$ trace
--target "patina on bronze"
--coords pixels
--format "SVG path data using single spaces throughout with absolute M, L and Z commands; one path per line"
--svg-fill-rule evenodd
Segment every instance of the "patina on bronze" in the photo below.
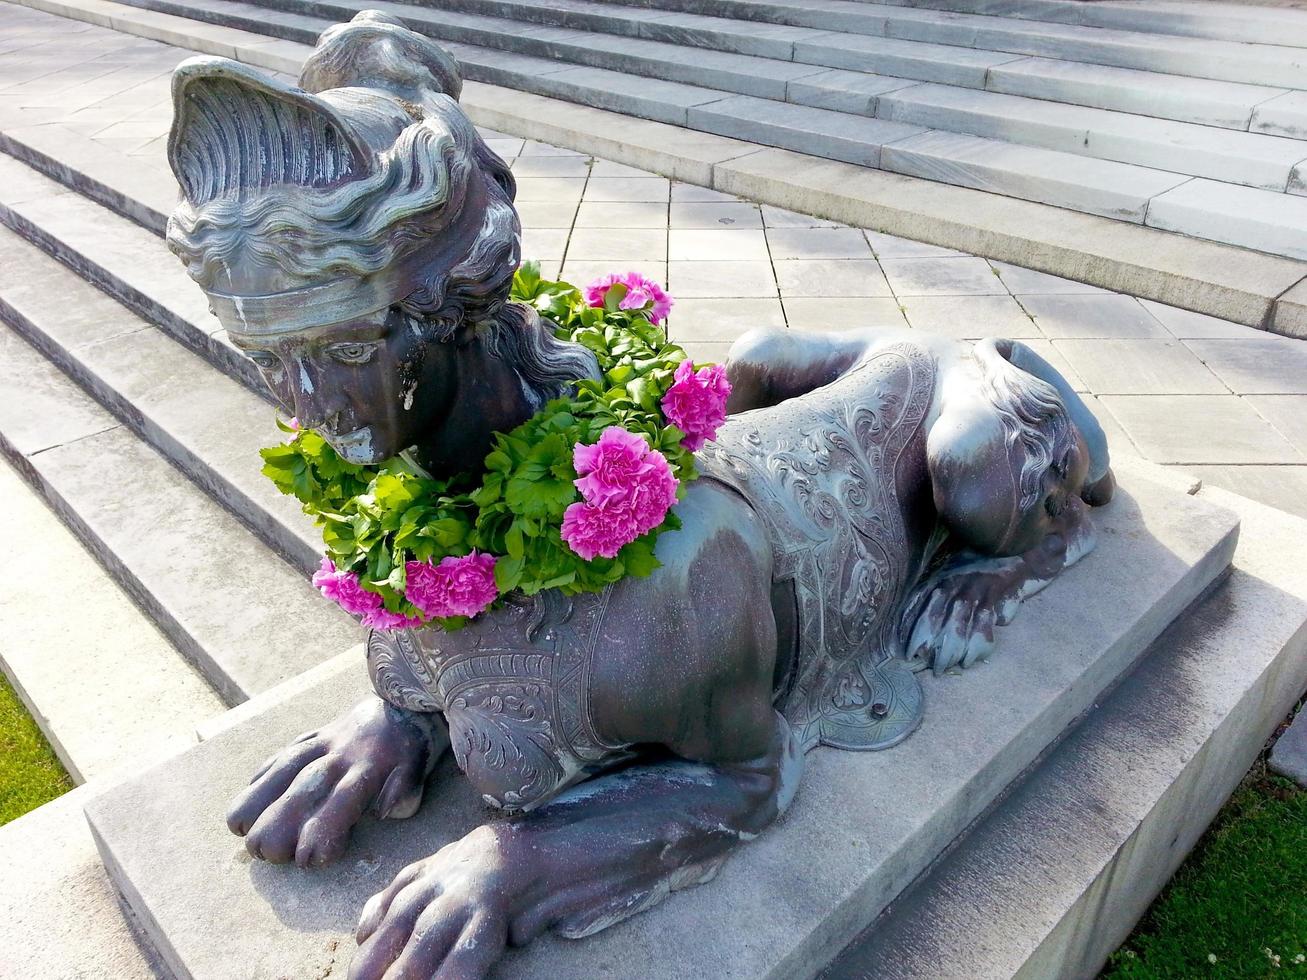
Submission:
M 962 668 L 985 658 L 1020 602 L 1093 547 L 1089 507 L 1109 500 L 1113 485 L 1102 429 L 1062 377 L 1023 344 L 995 339 L 969 345 L 904 331 L 862 329 L 835 333 L 757 332 L 730 351 L 731 418 L 698 457 L 702 474 L 677 509 L 685 528 L 658 539 L 659 571 L 592 594 L 519 596 L 455 634 L 429 629 L 371 634 L 367 658 L 377 696 L 274 756 L 230 808 L 229 825 L 257 858 L 309 866 L 339 859 L 359 819 L 414 815 L 435 762 L 447 749 L 488 803 L 513 812 L 406 869 L 363 909 L 351 978 L 483 976 L 506 948 L 552 929 L 574 938 L 598 931 L 712 875 L 733 847 L 763 831 L 791 801 L 809 748 L 883 749 L 907 737 L 923 720 L 922 671 Z M 325 33 L 294 89 L 226 59 L 192 59 L 177 69 L 170 159 L 185 193 L 167 235 L 238 347 L 249 354 L 280 404 L 356 463 L 377 462 L 402 451 L 435 475 L 479 468 L 493 431 L 510 429 L 597 367 L 586 350 L 555 340 L 531 310 L 507 300 L 520 246 L 512 176 L 458 108 L 459 75 L 449 55 L 385 15 L 368 11 Z

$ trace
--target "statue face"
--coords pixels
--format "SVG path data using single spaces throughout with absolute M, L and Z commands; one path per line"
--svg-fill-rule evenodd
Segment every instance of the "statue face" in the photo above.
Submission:
M 393 307 L 365 318 L 277 335 L 231 333 L 231 340 L 258 366 L 264 380 L 284 411 L 293 413 L 303 427 L 317 431 L 347 462 L 362 464 L 380 463 L 414 444 L 446 410 L 451 386 L 446 375 L 448 365 L 439 345 L 430 343 L 418 321 Z
M 1042 493 L 1032 505 L 1017 513 L 1007 532 L 1003 550 L 1009 553 L 1022 553 L 1034 547 L 1059 526 L 1058 519 L 1074 497 L 1078 498 L 1085 486 L 1089 467 L 1089 452 L 1084 439 L 1073 424 L 1069 429 L 1069 438 L 1055 449 L 1053 460 L 1044 472 L 1042 479 Z M 1009 453 L 1014 477 L 1019 478 L 1024 459 L 1022 447 L 1018 444 Z

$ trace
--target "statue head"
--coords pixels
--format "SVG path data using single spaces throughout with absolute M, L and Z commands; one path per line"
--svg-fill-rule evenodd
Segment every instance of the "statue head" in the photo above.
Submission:
M 1097 506 L 1110 500 L 1113 487 L 1105 434 L 1092 413 L 1059 372 L 1027 346 L 1016 341 L 991 339 L 978 342 L 972 352 L 978 385 L 968 385 L 952 399 L 947 391 L 941 421 L 931 432 L 931 469 L 937 508 L 952 529 L 969 544 L 993 554 L 1018 554 L 1028 550 L 1055 530 L 1063 510 L 1081 501 Z
M 318 430 L 348 461 L 375 463 L 412 445 L 450 409 L 452 360 L 458 347 L 478 337 L 495 349 L 540 359 L 543 330 L 504 310 L 519 258 L 519 222 L 513 205 L 514 181 L 506 164 L 485 144 L 456 101 L 462 87 L 454 59 L 432 42 L 381 13 L 366 11 L 324 32 L 294 88 L 226 58 L 192 58 L 178 67 L 173 80 L 174 116 L 168 155 L 183 195 L 168 224 L 167 241 L 204 292 L 231 340 L 255 362 L 276 399 L 305 426 Z

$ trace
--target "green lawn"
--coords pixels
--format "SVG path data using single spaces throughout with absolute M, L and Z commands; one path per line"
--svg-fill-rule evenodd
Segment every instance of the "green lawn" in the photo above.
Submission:
M 0 826 L 72 789 L 72 783 L 51 748 L 4 676 L 0 674 Z
M 1260 759 L 1232 796 L 1202 840 L 1130 938 L 1112 958 L 1102 976 L 1111 980 L 1218 978 L 1307 977 L 1307 793 L 1288 780 L 1270 774 Z

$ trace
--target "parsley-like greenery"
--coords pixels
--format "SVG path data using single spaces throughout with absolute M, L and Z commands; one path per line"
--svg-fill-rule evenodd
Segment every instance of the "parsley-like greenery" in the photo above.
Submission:
M 527 263 L 516 273 L 511 299 L 532 305 L 559 338 L 582 344 L 596 355 L 603 380 L 580 380 L 572 397 L 556 399 L 514 430 L 497 434 L 481 474 L 461 474 L 450 479 L 427 479 L 399 456 L 376 466 L 344 462 L 319 434 L 278 425 L 292 436 L 287 443 L 262 449 L 263 471 L 282 492 L 297 497 L 322 531 L 326 552 L 337 568 L 357 573 L 364 588 L 382 595 L 386 610 L 413 617 L 419 612 L 405 597 L 405 561 L 435 561 L 477 550 L 496 555 L 495 579 L 501 595 L 515 589 L 531 594 L 553 587 L 568 592 L 597 591 L 627 575 L 646 576 L 659 566 L 653 551 L 658 534 L 681 526 L 671 510 L 659 527 L 624 546 L 615 558 L 582 559 L 564 543 L 559 533 L 565 508 L 581 498 L 574 484 L 573 446 L 595 443 L 605 428 L 616 425 L 643 436 L 664 455 L 680 484 L 678 495 L 696 475 L 693 454 L 681 447 L 684 432 L 665 421 L 659 405 L 686 354 L 641 312 L 618 309 L 626 288 L 611 287 L 604 308 L 591 308 L 572 284 L 542 280 L 537 263 Z M 465 619 L 437 619 L 445 628 L 458 628 Z

